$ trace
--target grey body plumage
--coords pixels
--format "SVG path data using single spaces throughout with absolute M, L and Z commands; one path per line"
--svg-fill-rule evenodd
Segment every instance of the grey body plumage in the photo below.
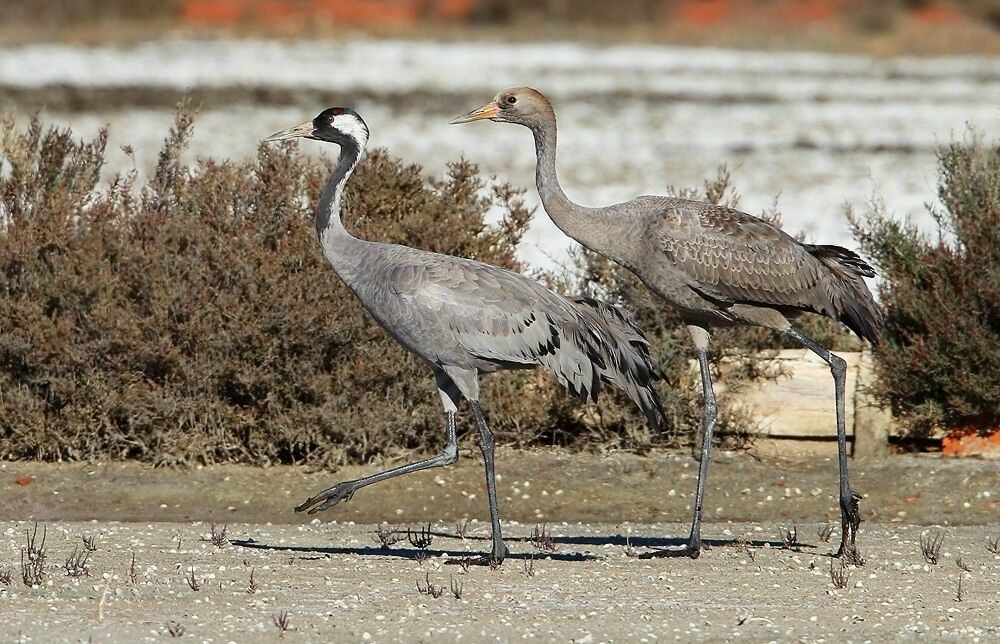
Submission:
M 596 401 L 605 382 L 619 388 L 640 406 L 650 423 L 658 427 L 663 411 L 651 382 L 661 376 L 651 358 L 648 342 L 627 315 L 607 303 L 584 299 L 570 300 L 515 272 L 479 262 L 397 245 L 357 239 L 346 230 L 339 215 L 343 190 L 367 144 L 368 129 L 358 114 L 346 108 L 329 108 L 310 122 L 271 136 L 268 141 L 304 137 L 340 144 L 341 156 L 317 206 L 316 229 L 326 260 L 377 322 L 404 347 L 422 359 L 433 371 L 446 416 L 446 448 L 437 456 L 352 481 L 341 482 L 313 496 L 295 509 L 315 513 L 348 499 L 361 487 L 392 477 L 454 462 L 458 456 L 454 415 L 463 397 L 471 403 L 480 433 L 480 446 L 484 456 L 493 534 L 492 559 L 503 559 L 508 551 L 501 535 L 493 469 L 493 438 L 479 403 L 479 374 L 501 370 L 545 366 L 575 397 Z
M 882 316 L 863 278 L 874 276 L 874 270 L 852 251 L 834 246 L 802 244 L 771 223 L 725 206 L 664 196 L 643 196 L 607 207 L 587 208 L 571 202 L 560 187 L 556 171 L 556 118 L 548 99 L 536 90 L 522 86 L 500 92 L 491 103 L 455 119 L 453 124 L 485 119 L 520 124 L 532 130 L 536 152 L 536 185 L 546 213 L 564 233 L 596 252 L 632 271 L 643 283 L 677 310 L 690 332 L 697 350 L 705 399 L 701 459 L 691 533 L 682 554 L 697 557 L 701 549 L 700 527 L 705 480 L 717 410 L 708 361 L 709 328 L 742 324 L 763 326 L 789 334 L 829 363 L 835 383 L 842 520 L 842 539 L 838 555 L 855 554 L 855 536 L 860 520 L 857 495 L 850 489 L 847 473 L 844 404 L 845 362 L 792 327 L 789 320 L 806 311 L 840 320 L 860 336 L 877 345 Z

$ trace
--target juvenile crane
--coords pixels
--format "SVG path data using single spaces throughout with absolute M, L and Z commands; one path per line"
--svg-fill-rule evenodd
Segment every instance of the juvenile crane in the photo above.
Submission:
M 366 147 L 370 132 L 361 117 L 351 109 L 335 107 L 323 111 L 312 121 L 272 135 L 266 141 L 305 138 L 339 144 L 341 152 L 338 163 L 321 194 L 314 223 L 325 258 L 366 309 L 397 342 L 431 366 L 446 416 L 446 445 L 439 455 L 354 480 L 340 482 L 301 503 L 295 510 L 312 514 L 350 499 L 359 488 L 400 475 L 455 463 L 458 457 L 455 414 L 463 397 L 470 403 L 478 427 L 485 468 L 492 532 L 491 560 L 502 560 L 509 552 L 502 538 L 494 475 L 494 440 L 479 402 L 479 373 L 544 366 L 574 395 L 583 400 L 597 400 L 603 381 L 618 387 L 640 406 L 648 421 L 657 428 L 664 411 L 650 382 L 662 376 L 650 356 L 648 342 L 629 317 L 613 306 L 593 299 L 568 299 L 515 272 L 478 262 L 398 245 L 361 240 L 349 234 L 340 217 L 343 190 Z
M 665 196 L 641 196 L 626 202 L 598 208 L 582 207 L 569 200 L 560 186 L 556 172 L 556 117 L 548 99 L 534 88 L 522 87 L 500 92 L 493 101 L 452 121 L 459 124 L 485 119 L 522 125 L 533 133 L 536 152 L 536 186 L 547 215 L 566 234 L 592 250 L 632 271 L 645 285 L 675 308 L 688 328 L 697 350 L 704 398 L 702 444 L 693 520 L 688 541 L 683 550 L 664 550 L 661 554 L 698 556 L 702 546 L 700 532 L 704 492 L 717 409 L 708 361 L 709 329 L 715 326 L 758 325 L 788 334 L 828 362 L 835 384 L 842 539 L 836 556 L 856 557 L 855 535 L 860 524 L 859 496 L 849 487 L 845 427 L 845 362 L 791 325 L 790 320 L 804 310 L 839 320 L 861 337 L 876 345 L 883 317 L 862 277 L 874 277 L 874 270 L 855 253 L 842 247 L 801 243 L 766 221 L 727 207 Z

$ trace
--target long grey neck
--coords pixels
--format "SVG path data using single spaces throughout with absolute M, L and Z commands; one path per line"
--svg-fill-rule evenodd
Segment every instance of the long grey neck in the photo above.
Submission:
M 341 201 L 346 184 L 358 163 L 363 150 L 358 143 L 341 143 L 340 158 L 322 193 L 316 210 L 315 225 L 318 237 L 325 257 L 337 273 L 349 284 L 357 263 L 354 254 L 363 242 L 350 234 L 345 227 L 341 218 Z
M 554 119 L 531 127 L 536 149 L 536 185 L 545 211 L 560 230 L 586 247 L 605 254 L 609 233 L 609 225 L 613 225 L 601 208 L 589 208 L 581 206 L 570 201 L 559 184 L 556 169 L 556 125 Z

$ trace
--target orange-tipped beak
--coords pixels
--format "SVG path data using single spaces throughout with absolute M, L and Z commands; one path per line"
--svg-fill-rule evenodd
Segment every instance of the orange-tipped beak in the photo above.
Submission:
M 289 129 L 273 134 L 265 139 L 266 142 L 270 142 L 295 138 L 306 138 L 310 137 L 314 131 L 313 123 L 310 121 Z
M 449 124 L 461 124 L 479 120 L 492 119 L 498 115 L 500 110 L 498 105 L 495 101 L 487 104 L 477 109 L 455 118 Z

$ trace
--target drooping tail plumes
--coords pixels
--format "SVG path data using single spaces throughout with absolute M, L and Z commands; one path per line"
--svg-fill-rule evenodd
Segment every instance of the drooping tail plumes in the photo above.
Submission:
M 653 381 L 665 379 L 650 352 L 650 345 L 641 330 L 626 312 L 611 304 L 588 297 L 572 297 L 573 304 L 585 318 L 601 342 L 601 352 L 604 364 L 599 367 L 600 378 L 623 391 L 641 408 L 651 427 L 657 430 L 663 425 L 664 413 L 661 401 L 652 385 Z
M 875 347 L 879 344 L 881 328 L 883 324 L 883 315 L 866 284 L 863 277 L 875 277 L 875 270 L 856 253 L 843 247 L 831 245 L 806 245 L 807 250 L 824 264 L 836 279 L 833 292 L 831 293 L 837 319 L 846 325 L 860 337 L 867 340 Z

